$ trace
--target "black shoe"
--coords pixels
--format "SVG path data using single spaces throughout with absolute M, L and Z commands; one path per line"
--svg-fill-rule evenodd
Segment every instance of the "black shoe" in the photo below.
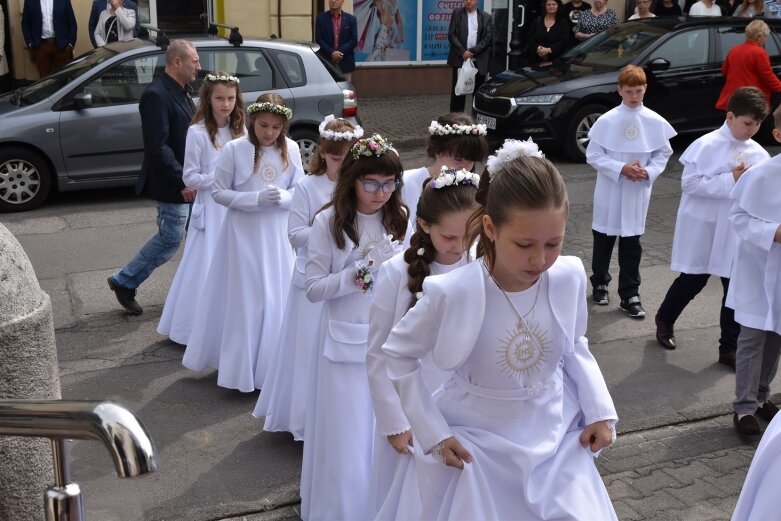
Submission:
M 761 431 L 756 417 L 750 414 L 746 415 L 739 419 L 737 412 L 733 416 L 733 423 L 738 433 L 745 435 L 759 435 Z
M 609 295 L 607 289 L 607 285 L 598 285 L 592 292 L 592 301 L 598 305 L 609 305 Z
M 640 319 L 644 319 L 646 314 L 644 309 L 641 304 L 639 296 L 633 296 L 626 300 L 621 300 L 619 305 L 620 309 L 626 312 L 631 318 Z
M 133 314 L 140 315 L 143 313 L 143 308 L 139 305 L 135 299 L 136 293 L 136 289 L 128 288 L 118 285 L 110 275 L 107 280 L 110 289 L 113 291 L 118 302 L 124 309 Z
M 656 338 L 660 345 L 667 349 L 672 350 L 676 349 L 676 338 L 675 340 L 673 325 L 663 321 L 657 316 L 655 317 L 656 331 Z
M 734 370 L 736 366 L 736 361 L 735 352 L 721 352 L 718 359 L 718 363 L 731 367 Z
M 776 405 L 768 401 L 758 408 L 755 413 L 758 416 L 769 423 L 772 421 L 779 409 Z

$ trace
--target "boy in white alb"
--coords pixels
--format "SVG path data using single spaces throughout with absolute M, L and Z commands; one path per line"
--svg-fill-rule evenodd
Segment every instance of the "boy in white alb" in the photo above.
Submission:
M 669 139 L 677 134 L 670 124 L 655 112 L 643 106 L 643 99 L 647 85 L 645 73 L 642 68 L 632 65 L 623 68 L 619 77 L 618 91 L 623 103 L 599 117 L 589 133 L 590 140 L 586 153 L 587 162 L 598 171 L 594 194 L 592 230 L 594 236 L 591 281 L 593 287 L 592 298 L 597 305 L 609 304 L 608 285 L 611 280 L 609 266 L 613 248 L 618 237 L 619 284 L 620 308 L 633 318 L 641 319 L 646 316 L 639 297 L 640 276 L 639 269 L 642 252 L 640 238 L 643 234 L 653 182 L 663 171 L 672 152 Z
M 733 403 L 735 427 L 740 434 L 758 435 L 761 430 L 754 414 L 770 422 L 778 411 L 778 407 L 769 401 L 770 391 L 769 385 L 777 371 L 781 346 L 781 279 L 778 274 L 781 263 L 781 177 L 781 156 L 776 156 L 748 170 L 736 184 L 732 192 L 733 203 L 729 217 L 738 238 L 731 275 L 731 282 L 726 302 L 734 311 L 735 321 L 740 324 L 736 355 L 736 397 Z M 774 113 L 775 125 L 772 136 L 781 143 L 781 110 Z
M 728 291 L 737 237 L 729 222 L 729 212 L 733 202 L 731 193 L 736 182 L 750 166 L 756 165 L 768 159 L 770 155 L 751 138 L 758 130 L 767 113 L 767 104 L 763 93 L 755 87 L 741 87 L 729 99 L 724 126 L 699 138 L 691 144 L 681 156 L 680 161 L 684 166 L 681 181 L 682 192 L 673 240 L 671 268 L 680 273 L 669 289 L 656 315 L 656 338 L 665 349 L 675 349 L 677 345 L 673 330 L 675 322 L 690 301 L 703 289 L 711 275 L 720 276 L 724 292 L 720 316 L 719 363 L 735 368 L 735 353 L 740 326 L 735 322 L 734 312 L 724 304 Z

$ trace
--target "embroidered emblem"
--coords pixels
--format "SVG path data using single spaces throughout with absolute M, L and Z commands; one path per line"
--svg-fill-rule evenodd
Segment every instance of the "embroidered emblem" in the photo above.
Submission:
M 746 164 L 746 158 L 745 154 L 741 151 L 735 154 L 734 159 L 734 163 L 736 167 L 743 165 L 744 167 Z
M 259 172 L 260 177 L 267 183 L 271 184 L 277 179 L 278 175 L 278 171 L 274 165 L 266 162 L 263 162 L 260 167 Z
M 637 138 L 640 133 L 639 129 L 634 122 L 629 122 L 628 126 L 625 128 L 624 133 L 625 138 L 629 140 L 633 140 Z
M 503 366 L 503 371 L 511 376 L 527 376 L 534 372 L 538 372 L 546 360 L 546 352 L 550 350 L 547 345 L 548 341 L 544 332 L 540 330 L 536 322 L 526 320 L 531 323 L 531 329 L 527 328 L 526 323 L 519 321 L 513 331 L 508 331 L 507 336 L 502 342 L 502 346 L 498 351 L 500 358 L 499 364 Z

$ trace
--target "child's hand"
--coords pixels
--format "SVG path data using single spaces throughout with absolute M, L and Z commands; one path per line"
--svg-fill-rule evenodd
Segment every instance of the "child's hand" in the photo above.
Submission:
M 646 170 L 640 165 L 639 161 L 635 161 L 625 164 L 622 168 L 620 174 L 629 180 L 634 182 L 635 181 L 645 180 L 649 178 Z
M 596 422 L 585 427 L 580 437 L 580 441 L 583 446 L 589 448 L 592 452 L 596 452 L 607 447 L 612 444 L 613 437 L 613 433 L 608 424 L 608 420 Z
M 739 181 L 738 180 L 749 167 L 750 166 L 743 163 L 739 163 L 732 171 L 733 177 L 735 182 Z
M 400 454 L 407 454 L 410 452 L 408 447 L 413 445 L 412 438 L 412 430 L 408 430 L 403 433 L 392 435 L 387 436 L 388 441 L 396 452 Z
M 453 437 L 451 437 L 446 439 L 435 447 L 433 452 L 445 465 L 461 469 L 464 469 L 464 463 L 471 463 L 472 459 L 471 454 Z

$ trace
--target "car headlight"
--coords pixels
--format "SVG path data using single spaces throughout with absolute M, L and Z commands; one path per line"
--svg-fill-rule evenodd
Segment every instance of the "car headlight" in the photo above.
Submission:
M 515 98 L 517 104 L 530 105 L 552 105 L 557 103 L 563 96 L 563 94 L 550 94 L 546 95 L 538 95 L 522 96 Z

